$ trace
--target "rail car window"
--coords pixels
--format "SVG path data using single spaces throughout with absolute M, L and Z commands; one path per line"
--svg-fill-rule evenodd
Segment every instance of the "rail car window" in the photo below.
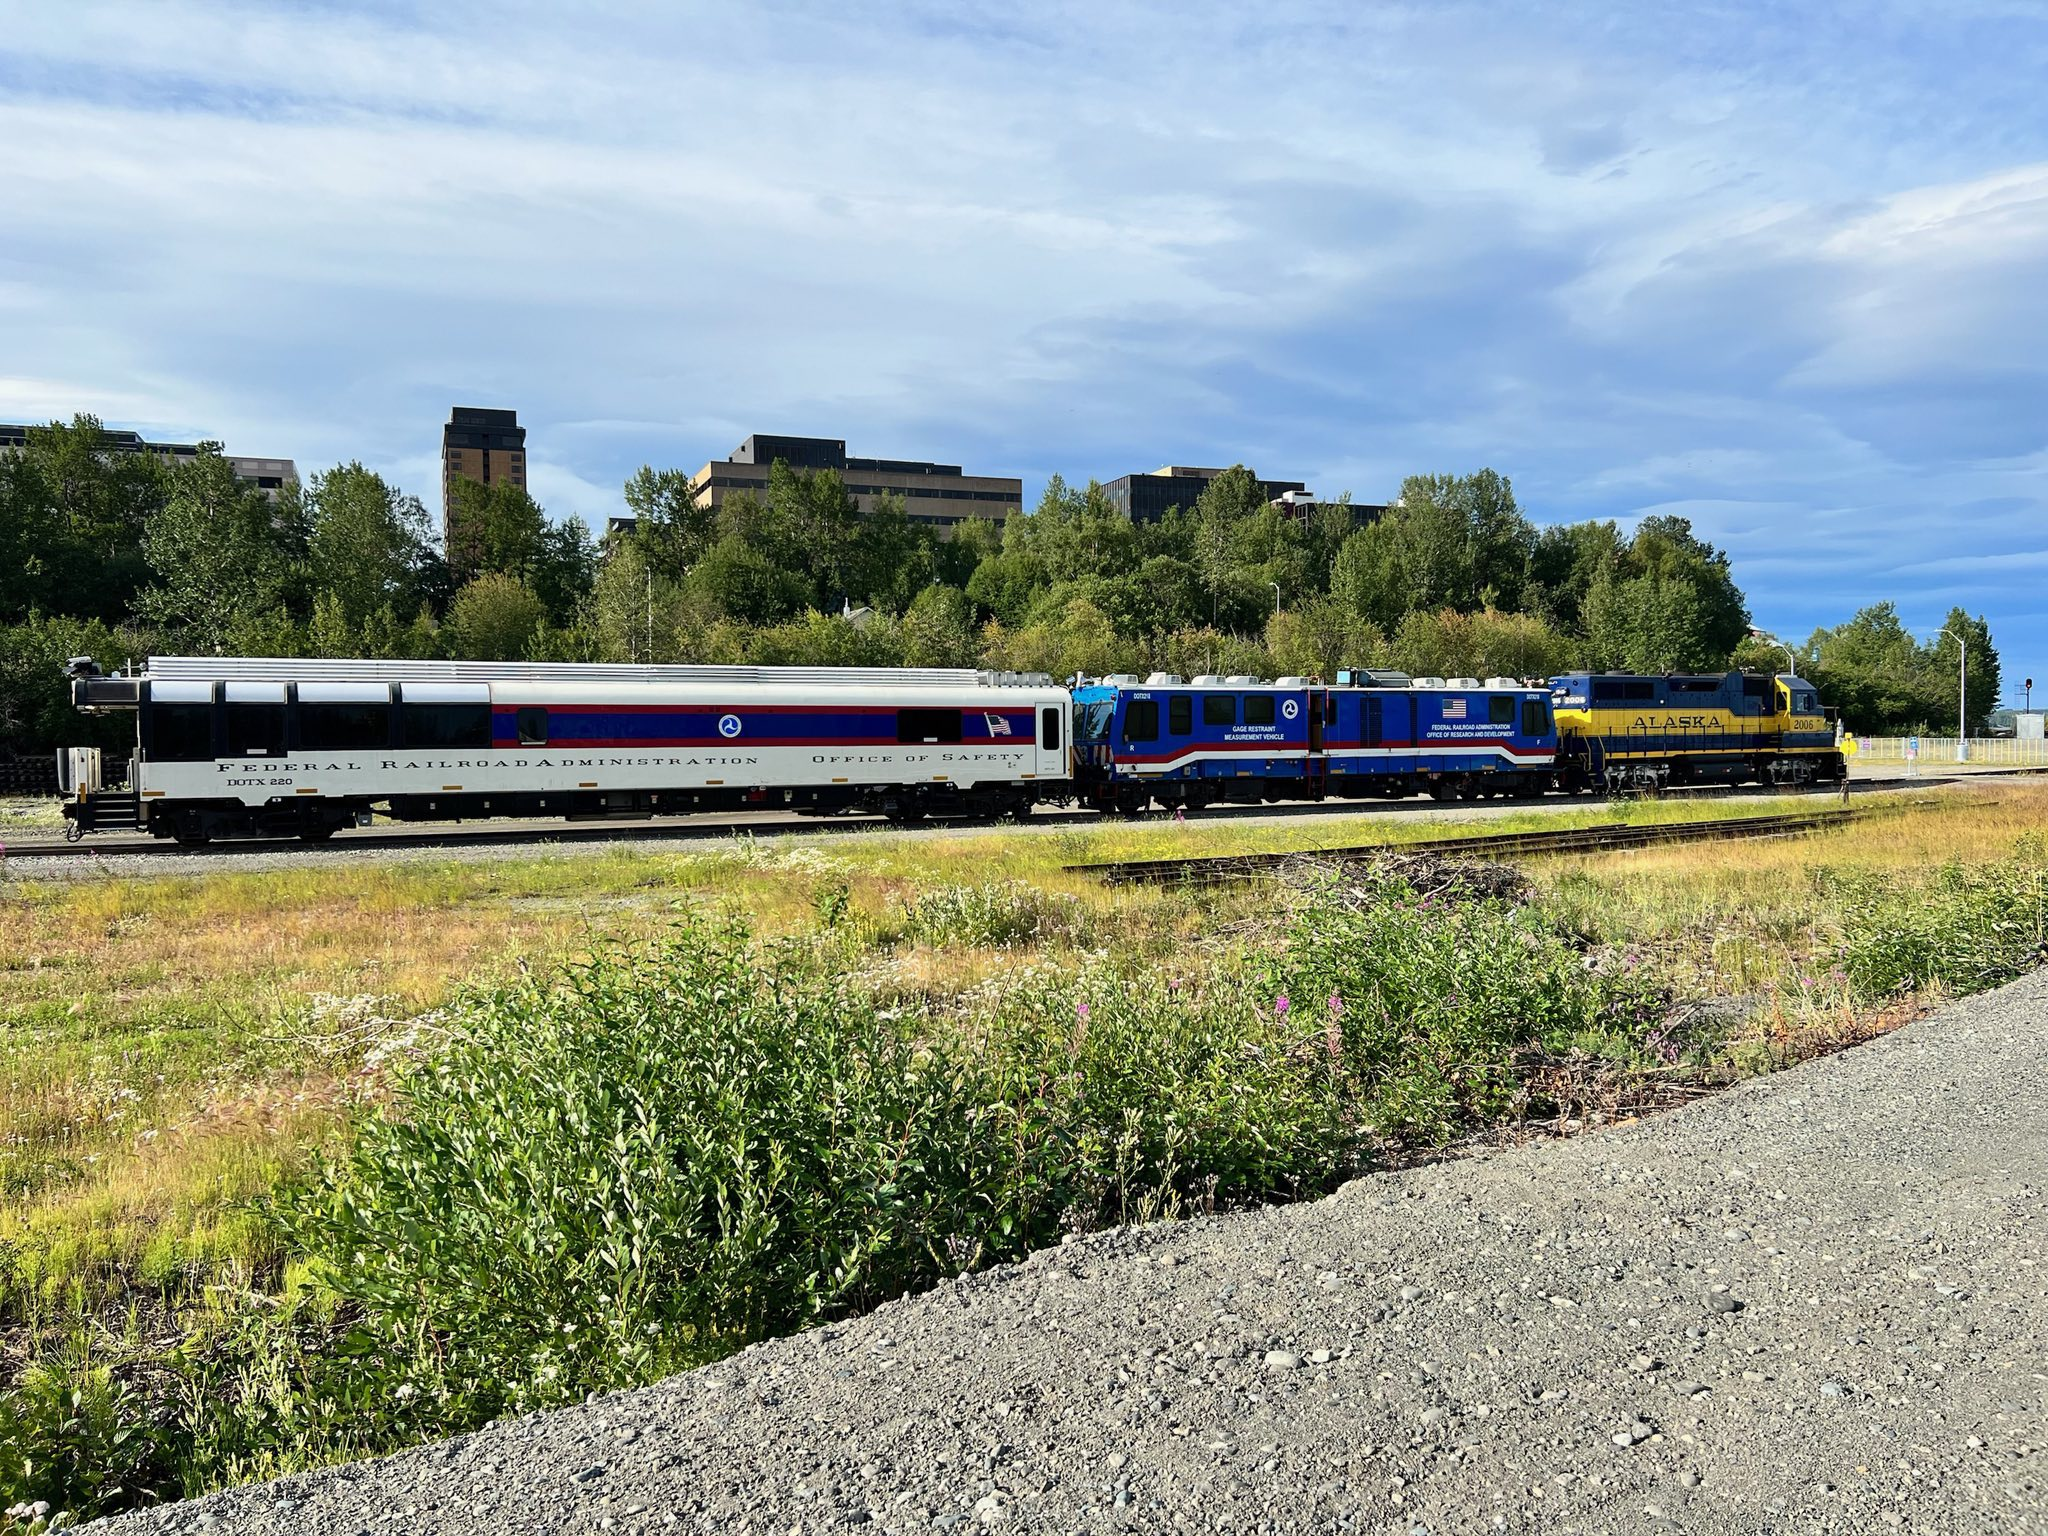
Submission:
M 1168 712 L 1168 734 L 1183 736 L 1192 734 L 1193 725 L 1192 696 L 1182 694 L 1170 696 Z
M 1593 682 L 1592 699 L 1595 704 L 1612 704 L 1628 702 L 1653 702 L 1656 695 L 1656 683 L 1649 679 L 1604 679 Z
M 915 708 L 899 710 L 897 714 L 897 742 L 905 744 L 958 744 L 962 739 L 961 711 L 957 709 Z
M 1384 723 L 1385 701 L 1377 696 L 1369 696 L 1362 701 L 1362 744 L 1370 747 L 1383 745 L 1384 740 Z
M 1048 707 L 1041 710 L 1040 725 L 1040 748 L 1046 751 L 1056 751 L 1061 747 L 1060 732 L 1060 710 L 1056 707 Z
M 1133 700 L 1126 707 L 1122 737 L 1125 743 L 1145 743 L 1157 741 L 1159 733 L 1159 714 L 1157 701 L 1151 700 Z
M 521 746 L 546 745 L 548 740 L 549 717 L 546 709 L 539 707 L 523 707 L 516 710 L 515 721 L 518 740 Z
M 1076 733 L 1078 738 L 1086 740 L 1099 740 L 1107 736 L 1114 710 L 1114 701 L 1100 700 L 1081 705 L 1076 722 Z
M 470 703 L 406 702 L 401 705 L 400 716 L 404 746 L 416 748 L 477 748 L 490 746 L 490 706 L 484 702 Z
M 1237 700 L 1235 694 L 1221 693 L 1204 693 L 1203 698 L 1203 725 L 1208 726 L 1230 727 L 1237 723 Z
M 1546 701 L 1539 699 L 1525 699 L 1522 704 L 1522 734 L 1531 737 L 1539 737 L 1547 734 L 1550 728 L 1549 711 Z
M 1792 708 L 1794 713 L 1810 714 L 1819 712 L 1819 703 L 1817 693 L 1804 690 L 1799 690 L 1792 693 Z
M 1245 726 L 1269 726 L 1275 723 L 1275 701 L 1272 695 L 1246 694 L 1243 701 L 1243 714 Z
M 149 719 L 150 733 L 148 755 L 155 762 L 183 762 L 212 761 L 215 756 L 213 736 L 213 708 L 210 703 L 184 702 L 180 703 L 151 703 Z
M 390 745 L 390 706 L 384 703 L 366 702 L 302 702 L 298 706 L 299 746 L 305 751 L 348 751 L 385 749 Z
M 1489 695 L 1488 700 L 1488 723 L 1498 725 L 1512 725 L 1515 715 L 1515 700 L 1509 695 Z
M 231 757 L 259 755 L 282 756 L 285 750 L 285 707 L 283 703 L 229 701 L 225 706 L 226 755 Z

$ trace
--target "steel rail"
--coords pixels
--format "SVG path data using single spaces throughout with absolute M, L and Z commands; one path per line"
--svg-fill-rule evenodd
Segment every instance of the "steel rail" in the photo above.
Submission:
M 1097 875 L 1110 884 L 1173 883 L 1200 884 L 1255 877 L 1289 865 L 1320 860 L 1364 861 L 1383 856 L 1423 852 L 1443 855 L 1504 858 L 1609 851 L 1680 842 L 1796 836 L 1848 823 L 1862 814 L 1853 809 L 1648 825 L 1569 828 L 1546 831 L 1458 836 L 1340 847 L 1200 858 L 1126 861 L 1065 866 L 1066 872 Z

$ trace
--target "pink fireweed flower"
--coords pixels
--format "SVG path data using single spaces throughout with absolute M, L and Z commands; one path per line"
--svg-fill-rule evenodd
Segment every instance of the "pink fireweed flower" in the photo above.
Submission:
M 1076 1012 L 1077 1020 L 1084 1023 L 1088 1021 L 1090 1014 L 1089 1004 L 1084 1001 L 1077 1004 Z
M 1341 1018 L 1344 1010 L 1343 1000 L 1340 995 L 1334 993 L 1328 998 L 1327 1006 L 1329 1013 L 1336 1018 Z
M 1276 1017 L 1285 1017 L 1291 1005 L 1289 999 L 1284 993 L 1276 998 L 1274 1006 Z

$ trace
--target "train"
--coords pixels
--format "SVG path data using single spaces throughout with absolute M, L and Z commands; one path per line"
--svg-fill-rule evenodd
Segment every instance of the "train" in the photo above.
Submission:
M 1076 805 L 1121 816 L 1238 803 L 1431 795 L 1443 799 L 1656 788 L 1683 783 L 1805 783 L 1840 778 L 1845 770 L 1834 727 L 1811 685 L 1795 677 L 1571 674 L 1540 680 L 1417 677 L 1365 669 L 1323 678 L 1120 674 L 1060 683 L 1043 674 L 959 669 L 876 669 L 151 657 L 140 670 L 108 675 L 87 657 L 69 666 L 73 703 L 85 713 L 134 712 L 137 732 L 126 783 L 106 784 L 98 748 L 59 750 L 67 835 L 133 830 L 195 846 L 221 838 L 327 839 L 378 814 L 409 823 L 518 817 L 587 820 L 771 809 L 816 816 L 879 815 L 897 823 L 1027 817 L 1037 805 Z

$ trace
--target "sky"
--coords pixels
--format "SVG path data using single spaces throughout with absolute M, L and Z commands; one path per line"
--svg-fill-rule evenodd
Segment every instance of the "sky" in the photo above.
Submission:
M 759 431 L 845 438 L 851 453 L 960 462 L 972 473 L 1101 480 L 1167 463 L 1230 464 L 1381 502 L 1411 473 L 1499 469 L 1539 523 L 1676 513 L 1729 553 L 1758 625 L 1794 639 L 1885 599 L 1924 637 L 1956 603 L 1989 619 L 2010 683 L 2048 668 L 2048 107 L 2048 7 L 2031 1 L 1667 6 L 1300 3 L 627 4 L 0 0 L 0 421 L 99 414 L 108 424 L 319 468 L 359 459 L 437 507 L 439 430 L 453 403 L 518 409 L 537 497 L 600 528 L 638 465 L 693 469 Z

